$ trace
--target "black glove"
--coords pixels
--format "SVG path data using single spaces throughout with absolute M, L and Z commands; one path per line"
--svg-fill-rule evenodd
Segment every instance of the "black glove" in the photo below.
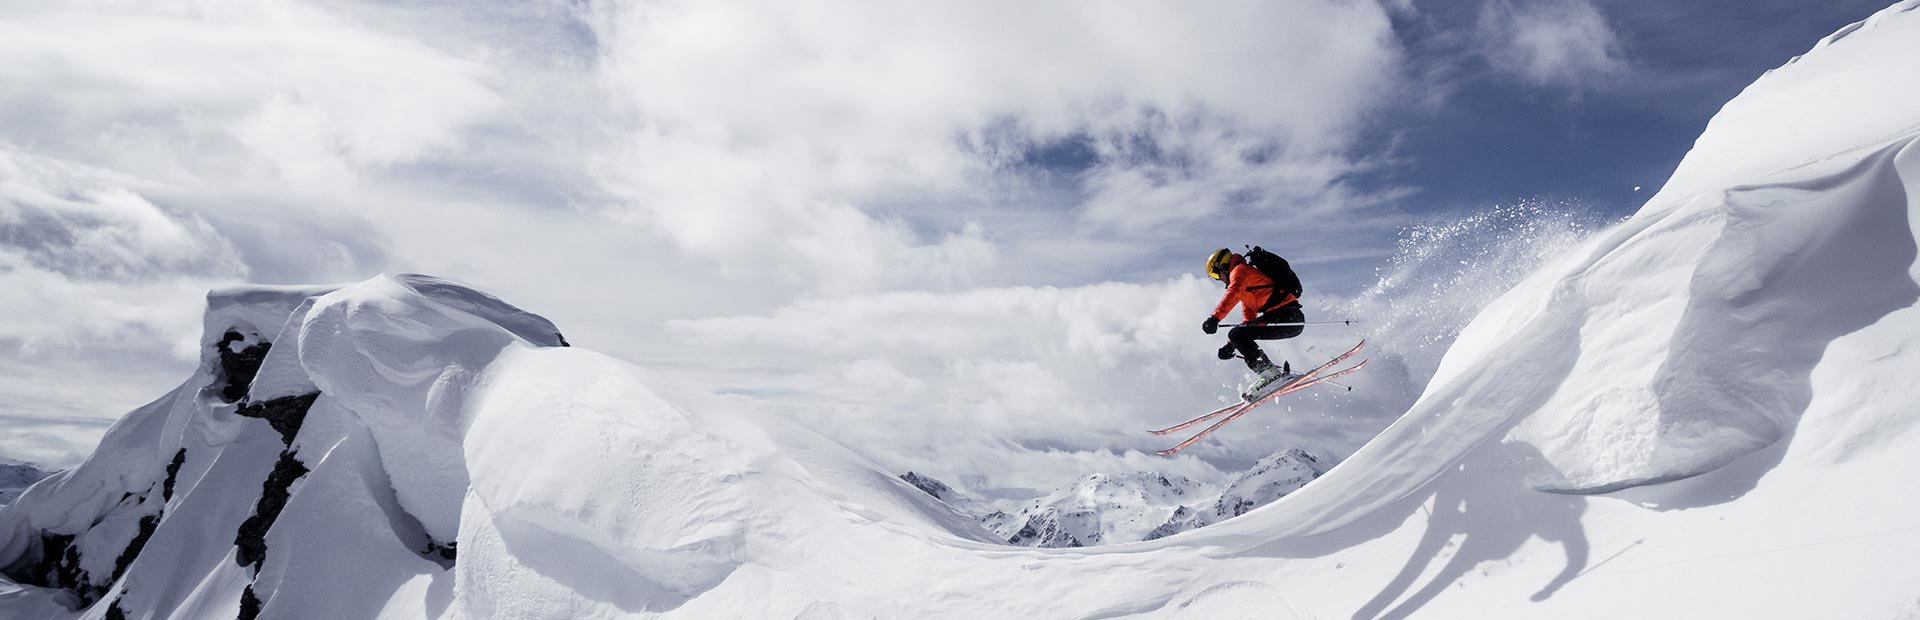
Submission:
M 1205 333 L 1211 335 L 1216 333 L 1220 324 L 1220 320 L 1209 316 L 1203 323 L 1202 328 Z
M 1228 360 L 1233 359 L 1235 353 L 1235 349 L 1232 343 L 1225 344 L 1217 351 L 1217 355 L 1220 360 Z

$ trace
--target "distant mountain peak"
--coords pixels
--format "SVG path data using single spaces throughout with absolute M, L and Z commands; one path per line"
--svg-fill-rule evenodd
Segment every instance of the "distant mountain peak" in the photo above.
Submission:
M 29 487 L 54 473 L 40 468 L 34 464 L 0 456 L 0 506 L 10 503 Z
M 1048 494 L 978 516 L 981 523 L 1014 545 L 1036 547 L 1074 547 L 1152 540 L 1242 515 L 1300 488 L 1326 471 L 1319 459 L 1300 449 L 1290 449 L 1264 457 L 1226 484 L 1217 488 L 1185 477 L 1155 472 L 1096 473 L 1084 476 Z M 910 482 L 920 477 L 911 473 L 902 477 Z

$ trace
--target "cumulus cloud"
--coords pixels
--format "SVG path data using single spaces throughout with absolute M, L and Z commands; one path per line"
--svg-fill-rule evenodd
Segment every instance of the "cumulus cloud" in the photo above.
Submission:
M 26 350 L 157 340 L 169 342 L 191 341 L 197 329 L 198 295 L 173 293 L 181 286 L 202 287 L 237 281 L 247 273 L 230 243 L 197 215 L 159 207 L 128 187 L 132 180 L 82 165 L 38 157 L 0 145 L 0 291 L 0 311 L 10 318 L 0 326 L 0 340 Z
M 463 149 L 465 132 L 503 110 L 503 100 L 489 89 L 487 68 L 405 37 L 385 34 L 304 2 L 210 0 L 65 4 L 5 3 L 0 20 L 0 317 L 0 413 L 10 434 L 62 437 L 39 444 L 62 464 L 92 444 L 102 426 L 84 420 L 114 417 L 156 396 L 190 372 L 206 290 L 248 281 L 362 278 L 386 268 L 382 237 L 361 215 L 385 212 L 389 204 L 362 188 L 388 182 L 395 171 Z
M 1210 443 L 1171 463 L 1147 454 L 1169 442 L 1142 432 L 1209 410 L 1236 390 L 1245 368 L 1212 357 L 1220 337 L 1201 334 L 1199 320 L 1221 291 L 1217 284 L 1188 276 L 1156 283 L 978 289 L 949 293 L 917 291 L 838 296 L 799 301 L 766 314 L 672 322 L 677 338 L 729 353 L 727 360 L 741 369 L 718 388 L 818 428 L 901 467 L 947 476 L 988 473 L 992 486 L 1045 488 L 1090 472 L 1176 468 L 1195 477 L 1209 476 L 1214 463 L 1245 464 L 1278 449 L 1304 445 L 1325 455 L 1349 449 L 1352 438 L 1339 435 L 1350 419 L 1272 417 L 1237 430 L 1241 443 Z M 1271 348 L 1277 356 L 1303 363 L 1353 344 L 1353 332 L 1321 330 Z M 1351 396 L 1323 394 L 1334 411 Z
M 254 177 L 300 185 L 332 185 L 354 181 L 358 169 L 412 162 L 432 152 L 459 147 L 459 129 L 499 112 L 503 102 L 483 82 L 487 69 L 404 38 L 380 34 L 298 1 L 237 2 L 185 0 L 169 2 L 101 2 L 81 7 L 11 4 L 9 19 L 0 22 L 0 108 L 7 111 L 10 138 L 62 156 L 166 181 L 231 182 Z
M 1245 367 L 1212 356 L 1222 338 L 1202 334 L 1198 323 L 1222 291 L 1217 283 L 1190 276 L 1143 283 L 1107 283 L 1066 287 L 977 288 L 956 292 L 906 291 L 801 299 L 764 313 L 672 322 L 670 337 L 715 354 L 699 376 L 724 378 L 716 384 L 732 406 L 758 406 L 839 438 L 890 464 L 984 489 L 1044 490 L 1090 472 L 1160 470 L 1206 479 L 1279 450 L 1297 447 L 1334 459 L 1350 453 L 1417 398 L 1458 330 L 1482 307 L 1546 261 L 1608 223 L 1557 202 L 1527 201 L 1420 222 L 1408 228 L 1375 284 L 1351 296 L 1313 291 L 1305 308 L 1310 320 L 1356 319 L 1353 326 L 1314 326 L 1298 339 L 1266 344 L 1271 355 L 1301 365 L 1317 363 L 1365 338 L 1370 368 L 1345 380 L 1357 390 L 1319 389 L 1283 400 L 1235 423 L 1230 430 L 1170 461 L 1150 454 L 1173 442 L 1144 432 L 1209 410 L 1239 389 Z M 1306 268 L 1310 293 L 1323 274 Z
M 1230 392 L 1241 371 L 1211 358 L 1214 342 L 1195 328 L 1218 289 L 1187 275 L 1207 249 L 1285 231 L 1291 244 L 1325 250 L 1399 217 L 1375 211 L 1385 195 L 1347 182 L 1376 163 L 1355 151 L 1356 137 L 1399 79 L 1400 51 L 1382 6 L 1361 0 L 1177 4 L 605 2 L 497 4 L 169 0 L 65 5 L 8 3 L 0 28 L 0 171 L 9 175 L 0 224 L 0 311 L 28 318 L 0 326 L 0 367 L 61 367 L 79 382 L 112 380 L 127 368 L 108 352 L 180 375 L 205 289 L 237 281 L 355 280 L 382 271 L 428 271 L 473 282 L 555 319 L 576 343 L 642 362 L 693 388 L 809 421 L 892 463 L 945 474 L 992 473 L 988 484 L 1046 486 L 1093 470 L 1160 469 L 1202 478 L 1218 472 L 1201 457 L 1164 462 L 1139 450 L 1162 447 L 1136 430 L 1184 416 Z M 1313 417 L 1243 425 L 1245 444 L 1210 444 L 1194 454 L 1230 464 L 1310 436 L 1324 452 L 1354 443 L 1337 419 L 1348 396 L 1330 395 Z M 139 403 L 38 390 L 24 380 L 0 385 L 9 402 L 51 420 L 89 409 L 110 416 Z M 1324 331 L 1279 348 L 1301 360 L 1352 339 Z M 1346 259 L 1382 249 L 1345 246 Z
M 107 425 L 103 416 L 123 412 L 164 392 L 191 368 L 205 289 L 239 282 L 249 274 L 232 243 L 198 214 L 151 201 L 147 194 L 153 184 L 88 166 L 26 153 L 0 141 L 0 317 L 0 434 L 0 453 L 53 466 L 71 466 L 89 450 Z
M 1513 2 L 1509 0 L 1493 0 L 1482 6 L 1479 24 L 1482 46 L 1481 53 L 1495 69 L 1533 85 L 1563 87 L 1576 91 L 1593 89 L 1626 72 L 1629 66 L 1622 41 L 1603 13 L 1587 0 L 1548 0 L 1533 2 Z
M 987 252 L 957 252 L 920 270 L 892 265 L 927 245 L 948 245 L 965 225 L 980 227 L 988 240 L 1008 236 L 1000 221 L 954 221 L 940 210 L 979 208 L 1024 179 L 1032 152 L 1058 143 L 1085 143 L 1084 169 L 1069 171 L 1078 193 L 1065 204 L 1034 210 L 1026 223 L 1077 236 L 1084 223 L 1127 228 L 1183 223 L 1232 207 L 1281 208 L 1331 188 L 1357 164 L 1346 153 L 1353 131 L 1394 77 L 1397 52 L 1383 8 L 1368 2 L 1194 3 L 1179 5 L 1042 5 L 1014 2 L 911 4 L 662 2 L 597 5 L 590 19 L 603 44 L 599 77 L 625 113 L 625 139 L 600 155 L 595 173 L 624 200 L 625 211 L 694 252 L 737 260 L 740 247 L 764 248 L 832 291 L 874 290 L 911 284 L 926 272 L 985 269 L 995 256 Z M 818 247 L 845 251 L 855 243 L 870 249 L 860 261 L 889 268 L 848 269 Z

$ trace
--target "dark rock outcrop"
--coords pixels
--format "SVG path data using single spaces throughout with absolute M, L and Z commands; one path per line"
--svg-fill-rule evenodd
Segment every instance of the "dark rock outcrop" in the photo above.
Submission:
M 1018 546 L 1026 546 L 1056 548 L 1079 548 L 1087 545 L 1067 531 L 1057 519 L 1037 517 L 1028 520 L 1019 531 L 1009 538 L 1009 543 Z M 1081 517 L 1086 515 L 1074 514 L 1069 516 Z
M 84 581 L 84 572 L 79 569 L 77 552 L 73 547 L 76 536 L 72 534 L 60 534 L 41 532 L 38 559 L 6 571 L 5 575 L 11 580 L 21 584 L 70 590 Z
M 185 465 L 186 448 L 179 448 L 166 470 L 166 477 L 164 481 L 162 494 L 163 502 L 170 502 L 172 497 L 179 471 Z
M 911 471 L 898 477 L 937 499 L 945 501 L 953 497 L 954 491 L 951 487 L 936 479 L 918 474 Z
M 259 566 L 265 561 L 267 547 L 264 537 L 284 508 L 291 495 L 290 488 L 294 481 L 310 472 L 291 450 L 283 450 L 274 468 L 264 483 L 262 493 L 254 512 L 239 527 L 235 540 L 237 561 L 240 566 Z
M 268 548 L 265 537 L 290 500 L 292 484 L 310 471 L 298 457 L 292 446 L 308 411 L 321 393 L 315 392 L 303 395 L 277 398 L 260 403 L 247 402 L 236 410 L 235 414 L 267 420 L 288 448 L 281 452 L 273 469 L 262 484 L 262 491 L 253 513 L 239 527 L 235 537 L 236 561 L 241 567 L 253 567 L 256 575 L 265 562 Z M 244 591 L 238 616 L 243 619 L 256 618 L 264 605 L 249 584 Z
M 156 513 L 142 518 L 135 536 L 116 559 L 115 568 L 112 574 L 113 580 L 117 581 L 138 556 L 161 522 L 162 514 Z
M 271 347 L 271 343 L 263 341 L 234 350 L 233 344 L 247 341 L 248 337 L 236 331 L 228 330 L 215 346 L 220 362 L 220 376 L 216 382 L 221 395 L 227 402 L 238 402 L 246 397 L 254 378 Z
M 84 533 L 63 534 L 41 531 L 37 556 L 30 553 L 27 557 L 38 558 L 30 562 L 18 562 L 8 570 L 0 571 L 16 583 L 64 590 L 70 593 L 77 610 L 92 605 L 106 594 L 112 584 L 120 579 L 143 550 L 162 522 L 165 505 L 147 506 L 152 489 L 138 496 L 130 493 L 123 494 L 113 513 L 122 514 L 127 510 L 152 512 L 140 517 L 135 533 L 115 558 L 114 569 L 105 584 L 94 584 L 95 578 L 81 568 L 82 557 L 77 542 Z M 173 476 L 179 468 L 175 465 L 170 467 L 166 487 L 170 488 Z M 176 455 L 176 463 L 183 463 L 183 451 Z
M 449 567 L 457 560 L 457 542 L 450 542 L 443 545 L 435 541 L 429 540 L 424 554 L 429 558 Z
M 303 395 L 275 398 L 262 403 L 246 402 L 234 412 L 240 416 L 264 419 L 280 434 L 285 445 L 291 446 L 307 412 L 319 396 L 319 391 Z
M 248 585 L 243 591 L 237 616 L 238 620 L 255 620 L 261 612 L 262 601 L 256 596 L 252 587 Z
M 107 587 L 91 585 L 87 572 L 80 567 L 81 558 L 74 534 L 57 534 L 42 531 L 39 543 L 39 553 L 36 560 L 17 564 L 4 572 L 7 578 L 20 584 L 64 590 L 71 594 L 70 604 L 76 610 L 85 608 L 101 598 L 107 591 Z

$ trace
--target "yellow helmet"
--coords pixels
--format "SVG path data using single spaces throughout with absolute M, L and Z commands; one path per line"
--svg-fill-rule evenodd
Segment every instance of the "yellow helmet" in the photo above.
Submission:
M 1208 258 L 1206 264 L 1206 273 L 1210 278 L 1220 281 L 1225 281 L 1229 272 L 1232 253 L 1226 248 L 1215 250 Z

